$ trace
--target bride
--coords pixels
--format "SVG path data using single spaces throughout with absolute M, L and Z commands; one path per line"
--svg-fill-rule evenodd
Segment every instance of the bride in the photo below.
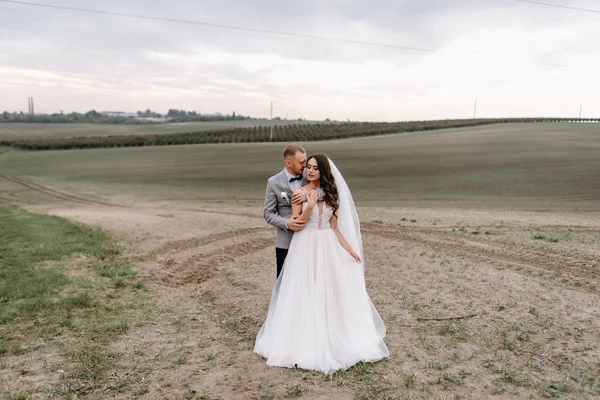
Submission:
M 344 179 L 332 161 L 322 154 L 316 154 L 307 159 L 307 202 L 293 206 L 293 215 L 300 215 L 300 219 L 306 222 L 305 229 L 294 234 L 282 272 L 274 285 L 267 317 L 257 336 L 254 351 L 267 359 L 268 366 L 295 367 L 329 373 L 350 367 L 359 362 L 374 362 L 388 356 L 389 352 L 383 340 L 386 330 L 385 325 L 373 305 L 365 288 L 363 253 L 359 221 L 350 191 Z M 320 192 L 324 192 L 324 201 L 319 201 Z

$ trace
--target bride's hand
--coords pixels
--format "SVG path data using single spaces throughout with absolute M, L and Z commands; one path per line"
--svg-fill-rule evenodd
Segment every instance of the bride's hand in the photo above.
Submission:
M 352 253 L 350 255 L 355 259 L 357 263 L 361 263 L 362 262 L 361 258 L 356 252 L 352 251 Z
M 295 204 L 300 204 L 300 205 L 307 200 L 307 191 L 302 188 L 298 188 L 293 192 L 292 199 L 292 203 Z
M 307 194 L 307 201 L 309 206 L 314 207 L 318 201 L 320 197 L 319 193 L 315 190 L 310 190 Z

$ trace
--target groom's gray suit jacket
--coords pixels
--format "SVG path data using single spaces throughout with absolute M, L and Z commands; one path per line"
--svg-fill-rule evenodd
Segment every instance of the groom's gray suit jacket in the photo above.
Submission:
M 265 198 L 264 209 L 264 218 L 267 223 L 277 228 L 276 248 L 289 249 L 294 231 L 290 230 L 286 228 L 286 222 L 292 216 L 291 200 L 293 192 L 290 188 L 289 182 L 283 169 L 281 172 L 268 179 Z M 308 182 L 304 176 L 302 182 L 303 185 Z

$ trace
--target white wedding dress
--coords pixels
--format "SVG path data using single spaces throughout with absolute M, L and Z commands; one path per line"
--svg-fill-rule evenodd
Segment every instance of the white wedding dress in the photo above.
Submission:
M 350 367 L 359 362 L 373 362 L 388 356 L 389 352 L 383 340 L 386 329 L 366 290 L 363 265 L 356 262 L 352 256 L 341 246 L 335 233 L 330 227 L 331 209 L 323 202 L 315 206 L 304 230 L 294 234 L 282 272 L 273 290 L 267 318 L 257 336 L 254 351 L 267 359 L 268 366 L 295 367 L 329 373 Z M 361 238 L 347 238 L 353 235 L 346 229 L 346 234 L 340 229 L 348 241 L 363 259 Z M 350 196 L 350 203 L 340 201 L 338 228 L 344 217 L 353 218 L 342 205 L 349 204 L 354 205 Z M 336 177 L 336 183 L 343 179 Z

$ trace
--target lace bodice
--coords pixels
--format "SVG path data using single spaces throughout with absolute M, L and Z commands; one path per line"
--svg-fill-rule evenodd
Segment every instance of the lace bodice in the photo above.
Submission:
M 319 207 L 320 204 L 315 205 L 313 209 L 309 219 L 306 225 L 306 229 L 315 229 L 324 230 L 330 228 L 330 219 L 334 211 L 324 203 L 326 202 L 322 202 L 322 215 L 319 215 L 320 211 Z M 302 207 L 303 212 L 308 204 L 305 202 Z

